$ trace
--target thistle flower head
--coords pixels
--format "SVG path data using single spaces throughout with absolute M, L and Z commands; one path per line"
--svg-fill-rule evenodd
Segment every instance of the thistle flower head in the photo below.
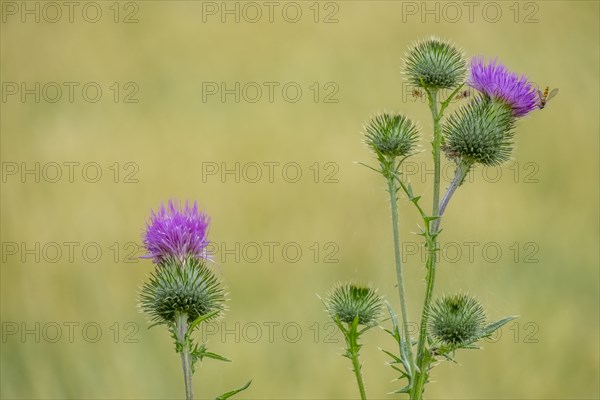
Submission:
M 349 283 L 339 284 L 332 289 L 325 301 L 327 311 L 334 320 L 338 319 L 342 322 L 351 324 L 357 316 L 359 325 L 372 326 L 377 324 L 382 306 L 382 302 L 381 298 L 374 289 Z
M 143 258 L 150 258 L 157 264 L 167 259 L 172 258 L 182 261 L 187 257 L 206 258 L 206 248 L 209 242 L 207 237 L 209 222 L 209 217 L 198 210 L 196 201 L 191 207 L 186 201 L 185 208 L 182 208 L 180 204 L 170 200 L 166 206 L 162 205 L 157 212 L 152 211 L 149 223 L 147 223 L 146 230 L 143 240 L 147 253 Z
M 410 83 L 415 86 L 424 88 L 441 89 L 449 89 L 455 87 L 463 82 L 466 71 L 466 63 L 464 58 L 462 52 L 451 44 L 443 41 L 435 37 L 430 38 L 416 43 L 410 48 L 405 57 L 405 65 L 404 69 Z
M 213 318 L 217 317 L 224 309 L 225 293 L 214 273 L 208 269 L 202 260 L 195 258 L 186 258 L 182 264 L 179 260 L 171 259 L 164 260 L 153 272 L 149 281 L 144 284 L 140 294 L 140 304 L 143 310 L 151 316 L 152 321 L 169 325 L 175 322 L 176 313 L 186 313 L 189 321 L 193 321 L 199 317 L 215 311 L 219 311 Z
M 532 83 L 531 84 L 525 76 L 520 76 L 510 71 L 502 64 L 497 62 L 497 60 L 492 60 L 487 64 L 483 58 L 478 57 L 474 57 L 471 62 L 470 76 L 467 83 L 474 88 L 490 97 L 503 101 L 510 106 L 515 117 L 522 117 L 533 110 L 538 108 L 538 95 L 536 90 Z
M 402 115 L 393 115 L 385 113 L 376 116 L 366 125 L 365 129 L 366 143 L 376 154 L 391 158 L 402 157 L 409 155 L 413 152 L 418 138 L 418 130 L 415 124 L 408 118 Z
M 444 296 L 433 303 L 428 310 L 430 317 L 428 325 L 428 331 L 431 337 L 443 344 L 454 347 L 470 344 L 480 336 L 484 327 L 485 321 L 485 313 L 483 307 L 473 298 L 465 294 L 456 294 L 448 296 Z
M 514 126 L 514 119 L 511 108 L 501 101 L 483 95 L 477 97 L 448 117 L 443 127 L 444 141 L 443 149 L 448 158 L 458 162 L 463 162 L 469 165 L 478 163 L 489 166 L 501 164 L 509 159 L 513 148 Z

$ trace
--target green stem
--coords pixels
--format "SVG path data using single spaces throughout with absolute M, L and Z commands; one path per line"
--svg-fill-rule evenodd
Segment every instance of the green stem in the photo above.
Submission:
M 402 189 L 405 193 L 411 203 L 415 206 L 421 217 L 422 217 L 424 221 L 427 217 L 427 216 L 425 212 L 419 204 L 420 197 L 414 197 L 414 196 L 405 183 L 404 183 L 398 176 L 397 181 Z
M 441 113 L 438 113 L 437 98 L 437 90 L 432 90 L 429 96 L 430 102 L 430 109 L 432 114 L 434 131 L 434 136 L 432 145 L 433 149 L 434 173 L 434 183 L 432 216 L 438 216 L 439 208 L 440 187 L 441 175 L 441 167 L 440 152 L 442 136 L 441 133 Z
M 416 400 L 422 399 L 423 390 L 426 382 L 430 360 L 426 355 L 427 325 L 429 316 L 428 312 L 433 295 L 437 258 L 437 239 L 439 224 L 434 222 L 433 224 L 427 224 L 428 230 L 426 233 L 427 245 L 426 276 L 426 288 L 423 307 L 420 324 L 420 329 L 417 350 L 417 358 L 416 362 L 419 369 L 411 394 L 411 399 Z M 440 204 L 439 199 L 441 175 L 441 164 L 440 153 L 442 136 L 441 133 L 441 113 L 438 112 L 437 97 L 437 90 L 431 90 L 428 94 L 430 110 L 432 115 L 434 132 L 432 144 L 432 150 L 434 165 L 434 185 L 433 196 L 432 217 L 439 217 L 439 208 Z
M 427 282 L 424 307 L 421 322 L 417 360 L 420 370 L 411 397 L 413 400 L 422 398 L 424 386 L 426 382 L 427 372 L 431 360 L 426 356 L 424 347 L 426 339 L 426 329 L 429 315 L 427 311 L 432 298 L 435 276 L 435 269 L 437 258 L 437 239 L 428 235 L 428 250 L 426 266 L 427 272 L 426 282 Z M 439 232 L 442 217 L 452 197 L 456 190 L 462 183 L 471 166 L 470 164 L 462 163 L 457 165 L 454 178 L 441 201 L 439 208 L 439 215 L 432 225 L 432 232 Z
M 192 381 L 191 349 L 191 344 L 186 337 L 188 330 L 188 316 L 184 313 L 176 313 L 176 333 L 178 345 L 181 346 L 180 354 L 184 378 L 186 400 L 193 400 Z
M 443 216 L 447 206 L 449 202 L 456 190 L 462 183 L 467 174 L 470 169 L 472 164 L 466 163 L 461 163 L 456 165 L 455 175 L 451 183 L 442 199 L 440 203 L 439 212 L 439 218 L 434 221 L 434 225 L 433 230 L 436 231 L 438 230 Z
M 421 318 L 419 338 L 417 352 L 417 365 L 419 369 L 412 392 L 411 399 L 416 400 L 422 399 L 422 395 L 428 372 L 429 362 L 428 357 L 425 357 L 425 349 L 428 318 L 429 316 L 428 311 L 432 298 L 435 278 L 436 258 L 437 254 L 436 251 L 437 241 L 433 238 L 429 238 L 427 245 L 428 248 L 426 264 L 426 288 L 424 304 Z
M 348 338 L 348 350 L 352 363 L 361 398 L 361 400 L 366 400 L 367 398 L 361 371 L 361 367 L 359 359 L 359 354 L 360 346 L 358 343 L 358 335 L 355 331 L 354 333 L 351 332 Z
M 396 270 L 398 289 L 400 300 L 404 339 L 406 346 L 407 354 L 412 368 L 411 375 L 414 373 L 414 367 L 415 363 L 412 350 L 412 342 L 409 329 L 409 318 L 407 309 L 405 292 L 402 268 L 400 245 L 400 241 L 398 225 L 397 193 L 396 178 L 395 174 L 391 174 L 387 177 L 388 181 L 388 190 L 390 197 L 390 204 L 392 217 L 393 233 Z

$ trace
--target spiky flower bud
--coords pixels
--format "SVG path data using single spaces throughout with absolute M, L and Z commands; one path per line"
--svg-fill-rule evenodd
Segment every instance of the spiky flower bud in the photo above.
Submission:
M 443 41 L 435 37 L 430 38 L 416 43 L 410 48 L 405 57 L 405 64 L 404 71 L 410 83 L 415 86 L 430 89 L 448 89 L 456 87 L 464 81 L 466 70 L 466 63 L 464 58 L 462 52 L 451 44 Z
M 483 95 L 476 98 L 449 116 L 443 127 L 444 143 L 443 149 L 448 158 L 458 162 L 462 162 L 468 165 L 478 163 L 488 166 L 494 166 L 509 160 L 513 148 L 514 128 L 515 119 L 509 106 L 501 101 Z
M 479 338 L 484 328 L 486 316 L 483 308 L 478 301 L 466 294 L 452 294 L 454 295 L 444 296 L 433 303 L 429 308 L 430 317 L 428 325 L 428 330 L 431 337 L 445 345 L 453 347 L 470 344 Z
M 388 158 L 404 157 L 410 155 L 414 150 L 418 137 L 418 128 L 410 119 L 400 114 L 394 115 L 384 113 L 374 117 L 365 127 L 366 144 L 378 155 L 380 154 Z
M 175 323 L 176 313 L 185 313 L 189 321 L 193 321 L 199 317 L 217 311 L 216 317 L 224 309 L 225 293 L 214 273 L 208 268 L 201 259 L 193 258 L 188 258 L 182 261 L 172 258 L 158 264 L 149 281 L 144 284 L 140 296 L 140 303 L 143 310 L 151 316 L 152 321 L 169 325 Z
M 351 324 L 357 316 L 358 318 L 358 325 L 372 326 L 377 325 L 379 316 L 382 308 L 382 301 L 376 290 L 368 287 L 356 285 L 352 283 L 337 284 L 338 285 L 332 289 L 325 301 L 327 311 L 334 320 L 338 319 L 342 322 Z

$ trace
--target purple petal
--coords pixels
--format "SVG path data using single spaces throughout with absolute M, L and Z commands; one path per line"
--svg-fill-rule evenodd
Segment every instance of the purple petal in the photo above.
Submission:
M 170 199 L 167 206 L 163 204 L 157 212 L 151 211 L 150 220 L 147 224 L 143 240 L 147 253 L 143 258 L 150 258 L 157 264 L 167 258 L 175 258 L 181 260 L 188 257 L 206 258 L 206 248 L 209 243 L 207 236 L 210 219 L 207 215 L 198 211 L 197 203 L 195 201 L 191 207 L 187 201 L 184 207 Z
M 486 64 L 484 58 L 474 57 L 471 62 L 471 68 L 469 80 L 469 85 L 481 92 L 486 94 L 491 97 L 503 101 L 511 107 L 516 117 L 521 117 L 532 111 L 538 107 L 538 96 L 537 91 L 533 85 L 529 82 L 525 76 L 520 77 L 516 74 L 511 72 L 502 64 L 495 59 Z

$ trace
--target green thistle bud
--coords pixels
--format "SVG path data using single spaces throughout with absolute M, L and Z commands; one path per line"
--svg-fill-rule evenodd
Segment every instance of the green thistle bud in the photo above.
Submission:
M 465 294 L 455 294 L 448 296 L 444 296 L 432 304 L 429 309 L 430 317 L 428 325 L 428 330 L 431 337 L 445 345 L 456 347 L 469 344 L 480 337 L 483 331 L 486 317 L 483 307 L 473 298 Z
M 213 318 L 218 317 L 222 310 L 224 310 L 225 293 L 218 280 L 211 270 L 207 268 L 203 261 L 195 258 L 188 258 L 182 263 L 178 260 L 170 258 L 157 265 L 148 282 L 144 284 L 140 296 L 140 303 L 143 310 L 151 316 L 152 320 L 157 323 L 170 325 L 175 323 L 177 313 L 183 313 L 187 315 L 189 321 L 194 321 L 199 317 L 215 311 L 219 311 Z
M 377 325 L 382 305 L 381 297 L 376 292 L 376 290 L 368 287 L 360 286 L 350 283 L 345 283 L 338 285 L 332 289 L 325 301 L 326 308 L 331 317 L 335 320 L 339 319 L 342 322 L 351 324 L 357 316 L 359 325 L 372 326 Z
M 515 120 L 511 108 L 504 103 L 485 96 L 481 96 L 474 99 L 468 104 L 449 116 L 443 127 L 444 138 L 445 142 L 443 149 L 448 158 L 457 162 L 461 161 L 469 165 L 479 163 L 488 166 L 498 165 L 509 160 L 513 147 L 514 130 Z
M 404 71 L 408 78 L 409 83 L 417 87 L 421 87 L 427 89 L 448 89 L 456 87 L 463 82 L 466 71 L 466 63 L 461 51 L 449 43 L 443 41 L 435 37 L 415 43 L 409 50 L 405 57 L 405 66 Z
M 418 130 L 415 124 L 408 118 L 402 115 L 392 115 L 386 113 L 375 116 L 365 127 L 366 144 L 378 155 L 382 155 L 388 158 L 403 157 L 410 155 L 414 150 L 418 137 Z

